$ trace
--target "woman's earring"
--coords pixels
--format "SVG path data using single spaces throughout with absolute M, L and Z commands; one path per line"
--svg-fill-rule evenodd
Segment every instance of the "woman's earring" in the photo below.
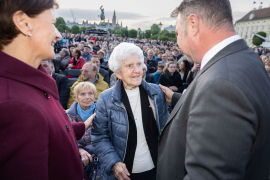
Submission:
M 31 36 L 31 34 L 30 31 L 28 35 L 25 36 L 28 38 L 32 37 Z

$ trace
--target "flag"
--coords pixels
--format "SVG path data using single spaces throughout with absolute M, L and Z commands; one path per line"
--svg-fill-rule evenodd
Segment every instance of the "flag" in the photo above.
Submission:
M 256 4 L 255 0 L 253 3 L 254 4 Z

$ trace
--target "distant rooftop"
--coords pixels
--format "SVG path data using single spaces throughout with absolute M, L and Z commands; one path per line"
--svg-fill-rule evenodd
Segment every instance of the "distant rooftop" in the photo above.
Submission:
M 252 20 L 257 20 L 261 19 L 270 18 L 270 7 L 266 8 L 265 8 L 254 10 L 251 11 L 242 18 L 239 20 L 235 22 L 238 22 Z
M 176 28 L 176 25 L 172 26 L 173 25 L 166 27 L 165 26 L 165 30 L 167 28 Z

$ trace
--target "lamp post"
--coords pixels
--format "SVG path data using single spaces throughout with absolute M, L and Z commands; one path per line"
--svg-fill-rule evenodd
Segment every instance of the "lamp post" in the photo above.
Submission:
M 140 33 L 141 29 L 139 27 L 138 29 L 138 40 L 140 37 Z
M 160 41 L 160 31 L 163 24 L 162 25 L 161 21 L 159 25 L 158 23 L 159 31 L 158 41 Z

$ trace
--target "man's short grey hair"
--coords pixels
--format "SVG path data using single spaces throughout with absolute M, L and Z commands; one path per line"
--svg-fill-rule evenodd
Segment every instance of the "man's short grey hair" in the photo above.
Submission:
M 171 17 L 177 17 L 180 12 L 181 18 L 182 24 L 181 24 L 183 32 L 183 36 L 185 36 L 186 27 L 188 18 L 191 14 L 194 14 L 198 16 L 203 22 L 206 25 L 212 29 L 217 29 L 221 26 L 225 24 L 229 25 L 231 30 L 233 30 L 233 21 L 231 5 L 229 0 L 183 0 L 181 4 L 172 12 Z
M 128 43 L 124 42 L 115 47 L 110 57 L 108 64 L 109 64 L 109 68 L 114 72 L 120 72 L 121 64 L 130 57 L 135 54 L 136 55 L 137 55 L 142 65 L 144 62 L 144 60 L 143 51 L 138 47 L 132 43 Z
M 153 49 L 149 49 L 147 52 L 147 55 L 151 50 L 154 54 L 154 50 Z
M 63 48 L 62 51 L 65 55 L 65 57 L 67 56 L 71 56 L 70 55 L 69 49 L 68 51 L 66 48 Z

